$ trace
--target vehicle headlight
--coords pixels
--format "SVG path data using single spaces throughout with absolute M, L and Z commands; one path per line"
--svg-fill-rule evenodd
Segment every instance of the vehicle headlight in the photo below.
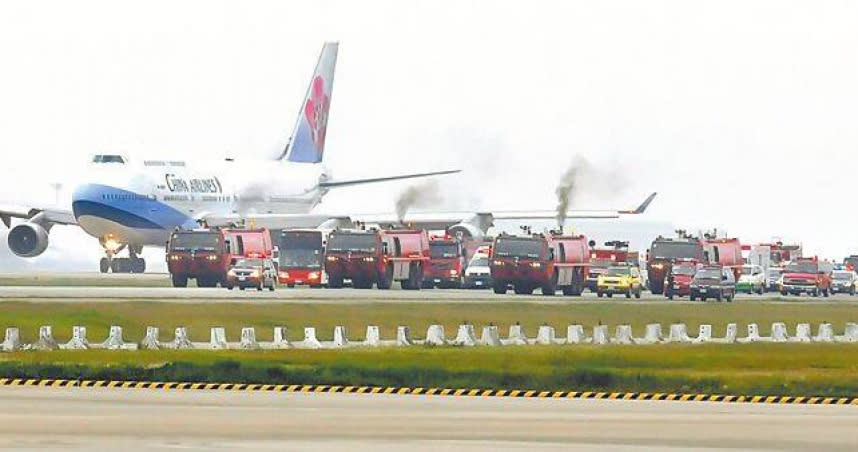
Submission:
M 542 266 L 543 265 L 539 262 L 533 262 L 529 265 L 533 268 L 541 268 Z
M 449 273 L 452 276 L 454 276 L 458 275 L 458 271 L 455 269 L 451 269 L 450 268 Z
M 373 262 L 375 261 L 375 257 L 369 256 L 363 258 L 363 261 L 368 262 Z
M 252 270 L 249 276 L 254 277 L 258 277 L 260 274 L 258 270 Z
M 280 271 L 279 273 L 279 277 L 284 279 L 288 279 L 290 275 L 289 274 L 287 271 Z
M 494 260 L 492 263 L 493 265 L 498 266 L 504 266 L 505 264 L 505 262 L 501 260 Z
M 315 271 L 308 273 L 308 278 L 311 279 L 319 279 L 320 275 L 320 273 Z
M 235 270 L 234 269 L 230 269 L 228 272 L 228 275 L 233 276 L 237 275 L 236 274 Z
M 172 261 L 177 261 L 181 259 L 181 257 L 180 255 L 172 254 L 174 255 L 170 255 L 169 258 Z
M 207 260 L 212 261 L 217 261 L 219 258 L 219 256 L 215 255 L 208 255 L 206 258 Z
M 339 259 L 335 256 L 327 256 L 326 259 L 327 261 L 331 262 L 335 262 Z

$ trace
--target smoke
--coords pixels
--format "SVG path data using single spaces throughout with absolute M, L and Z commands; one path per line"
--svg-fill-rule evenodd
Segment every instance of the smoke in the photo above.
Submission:
M 567 218 L 570 207 L 584 194 L 600 199 L 613 198 L 626 186 L 626 178 L 621 169 L 615 168 L 608 169 L 597 167 L 581 156 L 577 156 L 566 169 L 562 175 L 555 190 L 557 198 L 556 216 L 558 227 L 562 228 Z
M 583 157 L 576 157 L 568 168 L 564 172 L 561 177 L 555 190 L 557 198 L 556 216 L 558 227 L 562 229 L 566 220 L 570 203 L 577 194 L 579 186 L 579 178 L 582 173 L 590 170 L 591 166 Z
M 403 191 L 397 198 L 395 205 L 395 209 L 398 220 L 401 224 L 405 216 L 408 211 L 413 208 L 425 208 L 434 207 L 442 203 L 444 199 L 440 192 L 440 186 L 437 180 L 431 179 L 424 182 L 410 186 Z

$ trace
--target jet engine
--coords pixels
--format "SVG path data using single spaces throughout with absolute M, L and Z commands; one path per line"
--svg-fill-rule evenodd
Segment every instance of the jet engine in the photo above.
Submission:
M 482 241 L 485 235 L 485 233 L 477 226 L 473 224 L 465 222 L 461 222 L 448 228 L 448 232 L 451 236 L 458 237 L 463 240 Z
M 34 257 L 43 253 L 46 249 L 48 245 L 48 229 L 39 224 L 32 222 L 26 222 L 16 226 L 9 231 L 7 239 L 10 250 L 19 257 Z

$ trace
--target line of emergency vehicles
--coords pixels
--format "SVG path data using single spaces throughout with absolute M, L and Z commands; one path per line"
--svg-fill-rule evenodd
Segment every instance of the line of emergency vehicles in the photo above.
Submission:
M 359 224 L 352 228 L 320 229 L 287 229 L 273 233 L 266 229 L 202 229 L 173 232 L 167 246 L 167 263 L 174 287 L 186 287 L 192 278 L 201 287 L 249 288 L 274 290 L 279 286 L 342 287 L 390 289 L 396 282 L 405 290 L 437 288 L 491 288 L 496 293 L 530 294 L 537 290 L 546 295 L 579 296 L 587 289 L 601 297 L 623 296 L 639 298 L 645 289 L 672 299 L 679 297 L 732 301 L 737 293 L 766 293 L 825 296 L 835 293 L 855 294 L 858 281 L 854 271 L 858 255 L 839 266 L 813 257 L 802 257 L 801 246 L 779 243 L 743 245 L 735 238 L 719 238 L 715 232 L 696 237 L 679 230 L 674 238 L 658 237 L 652 243 L 643 261 L 639 253 L 628 249 L 628 242 L 610 241 L 601 246 L 581 235 L 572 235 L 557 231 L 534 233 L 525 226 L 518 235 L 502 233 L 495 238 L 473 241 L 441 231 L 436 233 L 418 229 L 386 229 Z

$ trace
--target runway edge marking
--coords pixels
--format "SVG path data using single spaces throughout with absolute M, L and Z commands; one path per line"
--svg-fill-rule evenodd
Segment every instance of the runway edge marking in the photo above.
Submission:
M 830 397 L 739 395 L 684 393 L 593 392 L 518 390 L 499 389 L 395 387 L 307 385 L 283 385 L 238 383 L 166 382 L 109 380 L 33 379 L 11 378 L 0 378 L 0 387 L 98 388 L 168 390 L 256 392 L 319 393 L 420 395 L 458 397 L 530 398 L 602 399 L 613 400 L 703 402 L 766 404 L 858 405 L 858 397 Z

